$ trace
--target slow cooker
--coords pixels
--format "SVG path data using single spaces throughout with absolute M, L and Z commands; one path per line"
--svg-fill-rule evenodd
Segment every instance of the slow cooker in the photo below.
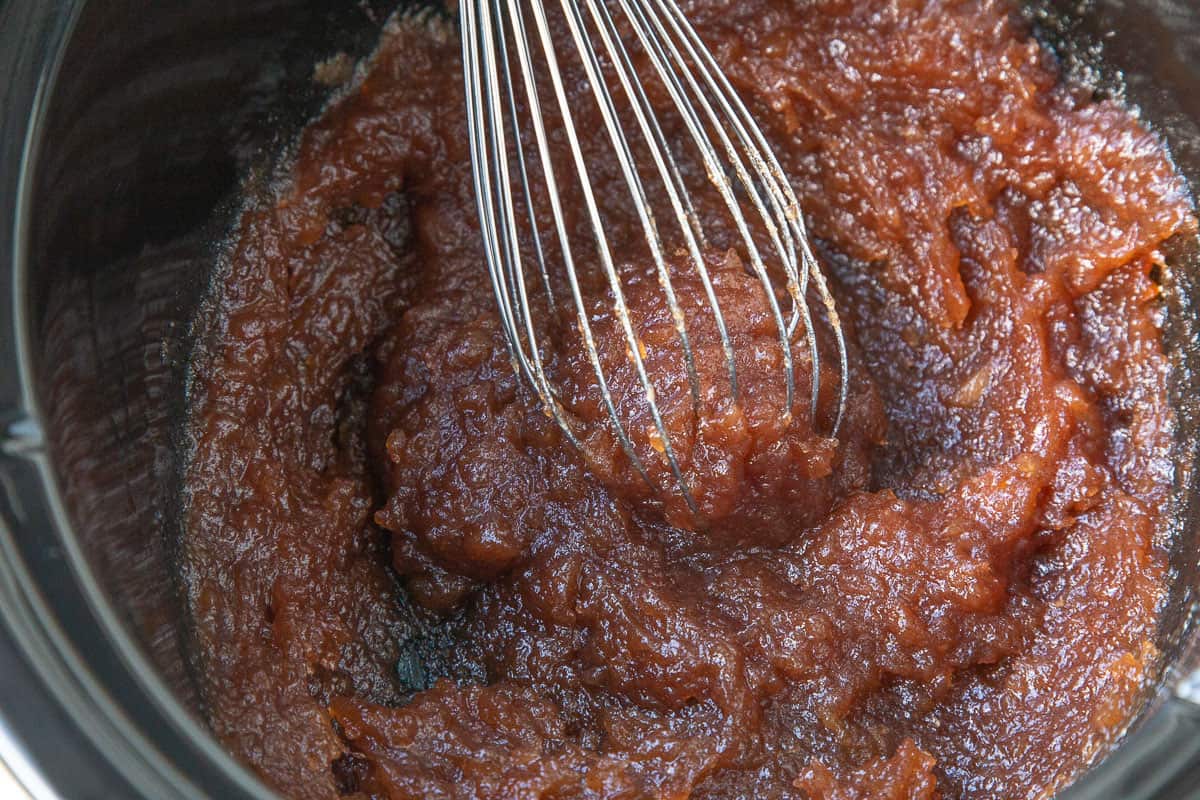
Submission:
M 240 178 L 288 141 L 327 98 L 312 76 L 313 64 L 336 53 L 367 54 L 396 1 L 264 0 L 0 0 L 0 458 L 0 761 L 33 798 L 264 799 L 272 794 L 221 748 L 204 727 L 181 645 L 182 620 L 174 574 L 189 322 L 206 285 L 215 245 L 234 212 Z M 1079 800 L 1178 800 L 1200 797 L 1200 473 L 1200 247 L 1195 240 L 1173 242 L 1165 295 L 1169 306 L 1166 342 L 1176 366 L 1173 398 L 1179 422 L 1173 591 L 1161 627 L 1162 674 L 1121 744 L 1062 796 Z M 1200 9 L 1193 0 L 1038 0 L 1025 9 L 1037 32 L 1096 93 L 1124 96 L 1167 141 L 1194 191 L 1200 190 Z

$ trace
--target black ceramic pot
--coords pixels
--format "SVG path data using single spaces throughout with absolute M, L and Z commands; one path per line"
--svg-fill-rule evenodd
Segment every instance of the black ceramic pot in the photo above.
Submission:
M 337 52 L 366 53 L 393 2 L 374 0 L 0 0 L 0 507 L 0 757 L 37 798 L 214 798 L 225 800 L 271 796 L 253 777 L 219 748 L 198 719 L 194 692 L 180 649 L 181 618 L 172 568 L 180 448 L 173 438 L 185 403 L 182 375 L 188 322 L 208 278 L 213 245 L 230 215 L 239 175 L 293 135 L 324 100 L 310 79 L 313 62 Z M 1180 241 L 1172 258 L 1168 344 L 1178 365 L 1174 394 L 1179 417 L 1176 580 L 1160 642 L 1169 664 L 1128 738 L 1067 794 L 1077 800 L 1200 799 L 1200 639 L 1194 626 L 1200 533 L 1198 480 L 1200 267 L 1195 241 Z M 1122 91 L 1166 137 L 1194 189 L 1200 188 L 1200 9 L 1193 0 L 1049 0 L 1030 12 L 1043 36 L 1077 69 L 1099 70 L 1104 91 Z

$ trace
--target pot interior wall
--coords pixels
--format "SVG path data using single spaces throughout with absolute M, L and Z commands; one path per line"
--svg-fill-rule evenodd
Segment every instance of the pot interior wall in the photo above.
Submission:
M 171 557 L 179 505 L 180 427 L 189 324 L 212 271 L 219 243 L 233 217 L 240 178 L 284 145 L 325 100 L 329 90 L 313 81 L 313 63 L 336 53 L 366 54 L 377 37 L 388 3 L 299 2 L 295 0 L 116 2 L 86 3 L 69 44 L 49 107 L 34 188 L 28 301 L 35 344 L 36 389 L 45 414 L 47 443 L 70 518 L 93 570 L 139 643 L 185 703 L 195 701 L 179 643 L 180 612 Z

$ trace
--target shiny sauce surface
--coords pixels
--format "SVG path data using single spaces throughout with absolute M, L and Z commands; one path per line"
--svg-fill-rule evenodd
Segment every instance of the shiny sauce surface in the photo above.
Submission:
M 546 345 L 550 371 L 588 447 L 586 458 L 570 445 L 511 370 L 479 241 L 466 135 L 458 33 L 440 14 L 397 16 L 360 74 L 300 138 L 279 185 L 251 191 L 214 286 L 194 366 L 188 518 L 182 548 L 193 657 L 211 727 L 228 749 L 289 798 L 786 798 L 811 800 L 1045 797 L 1068 782 L 1120 735 L 1160 669 L 1154 634 L 1169 581 L 1164 521 L 1174 473 L 1158 282 L 1163 241 L 1195 228 L 1187 193 L 1160 140 L 1122 106 L 1062 81 L 1056 64 L 1004 0 L 687 0 L 684 7 L 763 127 L 799 196 L 850 338 L 850 403 L 837 439 L 827 437 L 838 381 L 827 330 L 821 334 L 821 398 L 815 411 L 800 399 L 786 418 L 779 345 L 761 291 L 733 243 L 716 236 L 706 255 L 747 389 L 735 403 L 724 388 L 725 362 L 702 288 L 680 260 L 676 289 L 694 340 L 702 402 L 694 406 L 671 322 L 614 169 L 594 172 L 629 289 L 630 307 L 700 518 L 640 479 L 606 422 L 589 364 L 567 325 Z M 638 452 L 662 486 L 667 475 L 619 331 L 594 269 L 583 266 L 601 358 Z M 601 151 L 601 127 L 580 77 L 568 74 L 588 147 Z M 794 368 L 798 399 L 811 388 L 813 362 L 799 356 Z M 721 213 L 701 195 L 701 215 Z

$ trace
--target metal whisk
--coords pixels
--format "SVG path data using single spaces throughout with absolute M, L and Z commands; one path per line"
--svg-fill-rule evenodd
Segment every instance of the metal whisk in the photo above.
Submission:
M 688 146 L 729 215 L 719 223 L 737 233 L 751 270 L 761 283 L 778 333 L 786 386 L 785 416 L 790 419 L 794 398 L 793 338 L 801 323 L 812 366 L 812 413 L 815 426 L 820 387 L 818 338 L 808 301 L 810 286 L 822 305 L 836 346 L 840 371 L 838 403 L 831 435 L 837 435 L 847 399 L 847 351 L 834 301 L 812 251 L 797 199 L 762 133 L 682 11 L 670 0 L 558 0 L 571 42 L 555 41 L 543 0 L 462 0 L 460 8 L 469 138 L 483 242 L 504 331 L 515 366 L 572 443 L 583 447 L 547 373 L 530 294 L 539 278 L 555 308 L 543 238 L 537 228 L 530 174 L 540 172 L 555 238 L 581 337 L 613 430 L 635 470 L 658 492 L 619 415 L 600 360 L 576 266 L 559 180 L 555 172 L 543 103 L 557 114 L 600 266 L 661 446 L 660 451 L 693 513 L 698 509 L 672 446 L 631 318 L 565 84 L 562 67 L 583 70 L 644 237 L 675 325 L 689 378 L 691 397 L 699 413 L 699 379 L 684 317 L 674 290 L 658 224 L 668 219 L 703 287 L 724 351 L 730 391 L 736 403 L 739 393 L 734 347 L 702 254 L 709 242 L 671 145 Z M 668 142 L 663 125 L 634 66 L 634 52 L 646 59 L 688 135 L 681 141 Z M 652 208 L 643 174 L 656 175 L 655 197 L 665 198 L 665 208 Z M 768 264 L 784 277 L 786 293 L 782 309 Z M 526 153 L 520 132 L 531 128 L 536 152 Z M 639 170 L 634 143 L 653 163 Z M 522 259 L 522 230 L 536 257 Z M 618 111 L 618 97 L 635 124 L 627 127 Z M 528 226 L 519 225 L 518 202 L 523 203 Z

